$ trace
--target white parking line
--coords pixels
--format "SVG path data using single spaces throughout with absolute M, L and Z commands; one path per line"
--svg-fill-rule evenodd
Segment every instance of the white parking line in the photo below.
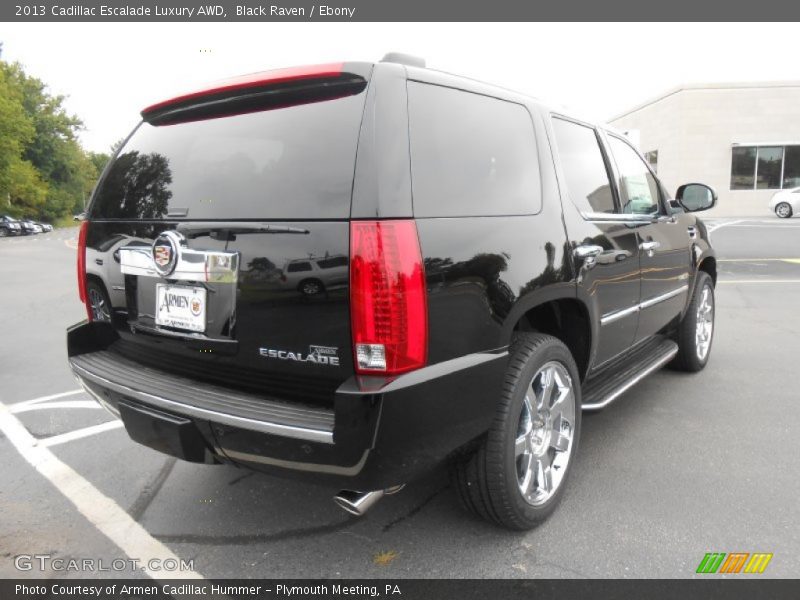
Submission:
M 717 261 L 718 263 L 723 262 L 727 263 L 728 262 L 779 262 L 800 263 L 800 258 L 742 258 L 720 259 L 718 257 Z
M 4 404 L 0 401 L 0 430 L 15 447 L 22 457 L 52 484 L 62 494 L 71 502 L 84 517 L 129 557 L 139 559 L 145 573 L 152 577 L 164 576 L 164 572 L 150 570 L 147 563 L 152 559 L 175 561 L 180 565 L 180 559 L 162 543 L 154 538 L 118 505 L 70 467 L 61 461 L 46 447 L 38 445 L 37 441 L 11 413 Z M 197 571 L 170 571 L 169 578 L 203 578 Z
M 754 222 L 750 223 L 738 223 L 724 224 L 720 226 L 726 225 L 737 228 L 753 228 L 776 229 L 784 228 L 789 229 L 800 228 L 800 224 L 771 224 L 767 222 Z
M 708 233 L 710 234 L 720 228 L 729 226 L 744 222 L 746 220 L 742 219 L 740 220 L 736 220 L 728 222 L 717 223 L 709 226 L 708 229 Z
M 79 389 L 73 390 L 66 392 L 45 396 L 13 404 L 10 407 L 12 411 L 17 409 L 17 408 L 36 404 L 56 399 L 83 393 L 85 391 L 81 388 Z
M 796 283 L 800 283 L 800 279 L 761 279 L 739 280 L 723 280 L 721 279 L 716 283 L 721 284 L 773 284 Z
M 76 400 L 74 401 L 67 401 L 43 403 L 21 406 L 19 404 L 10 406 L 9 411 L 13 414 L 42 410 L 59 409 L 101 409 L 102 407 L 94 400 Z
M 38 440 L 38 445 L 41 446 L 49 447 L 80 439 L 107 431 L 114 430 L 123 427 L 122 420 L 113 420 L 98 425 L 87 427 L 62 434 L 53 436 Z

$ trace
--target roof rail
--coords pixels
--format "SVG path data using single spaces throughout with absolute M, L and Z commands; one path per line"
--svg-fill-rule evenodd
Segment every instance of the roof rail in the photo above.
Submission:
M 389 52 L 382 58 L 380 62 L 395 63 L 410 66 L 424 68 L 426 67 L 426 63 L 425 59 L 413 55 L 395 52 Z

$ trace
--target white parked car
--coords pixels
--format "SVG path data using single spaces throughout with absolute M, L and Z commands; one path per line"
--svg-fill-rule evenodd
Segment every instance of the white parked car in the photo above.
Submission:
M 333 255 L 322 258 L 312 258 L 288 260 L 285 264 L 281 275 L 280 280 L 285 287 L 298 290 L 305 296 L 315 296 L 324 292 L 347 285 L 348 279 L 349 258 L 344 255 Z
M 774 211 L 779 218 L 788 218 L 800 212 L 800 187 L 783 190 L 774 194 L 771 199 L 769 205 L 770 210 Z

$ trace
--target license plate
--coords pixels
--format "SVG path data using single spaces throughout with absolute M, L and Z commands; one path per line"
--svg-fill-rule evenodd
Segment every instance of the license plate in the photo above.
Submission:
M 200 287 L 193 287 L 157 284 L 156 289 L 156 302 L 155 321 L 157 325 L 165 326 L 197 332 L 204 332 L 206 327 L 206 299 L 207 293 L 205 289 Z

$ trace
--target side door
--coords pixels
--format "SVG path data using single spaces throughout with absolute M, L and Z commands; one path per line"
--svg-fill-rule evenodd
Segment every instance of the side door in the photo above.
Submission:
M 638 322 L 638 307 L 640 291 L 639 243 L 636 231 L 618 211 L 619 202 L 613 181 L 611 165 L 594 127 L 577 121 L 554 115 L 551 122 L 555 146 L 554 150 L 569 244 L 577 271 L 578 296 L 592 313 L 593 333 L 593 355 L 590 363 L 596 368 L 630 347 L 634 343 Z
M 658 181 L 645 161 L 625 139 L 608 133 L 606 137 L 616 168 L 622 213 L 634 218 L 640 217 L 644 220 L 636 225 L 641 273 L 641 290 L 639 322 L 635 341 L 643 340 L 657 333 L 682 312 L 688 300 L 691 265 L 692 227 L 689 218 L 683 213 L 671 209 Z

